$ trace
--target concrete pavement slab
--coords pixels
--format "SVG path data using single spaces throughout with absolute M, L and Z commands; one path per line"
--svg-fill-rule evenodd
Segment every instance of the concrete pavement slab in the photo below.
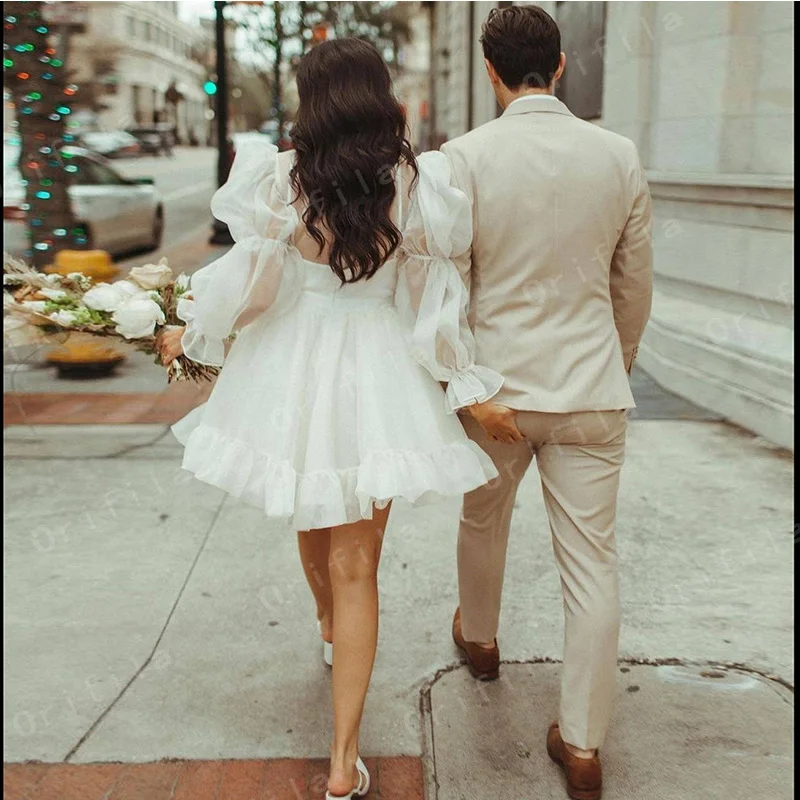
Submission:
M 617 541 L 621 560 L 622 629 L 620 645 L 623 656 L 740 662 L 793 681 L 793 577 L 789 566 L 792 560 L 793 460 L 782 452 L 722 423 L 640 421 L 630 423 L 618 505 Z M 499 640 L 504 659 L 525 660 L 532 655 L 561 658 L 563 616 L 560 586 L 549 541 L 548 525 L 534 468 L 520 486 L 509 545 Z
M 112 457 L 122 455 L 131 456 L 135 449 L 145 449 L 145 457 L 152 458 L 166 445 L 171 456 L 178 457 L 182 448 L 166 425 L 17 425 L 6 428 L 3 435 L 4 455 L 5 459 L 78 459 Z
M 222 501 L 221 493 L 212 494 L 195 485 L 183 487 L 184 507 L 176 508 L 170 492 L 176 465 L 152 460 L 131 471 L 128 461 L 86 459 L 73 461 L 9 460 L 5 470 L 4 600 L 5 686 L 4 721 L 4 760 L 40 759 L 45 761 L 62 760 L 148 660 Z M 165 653 L 156 654 L 149 667 L 156 671 L 166 667 Z
M 747 672 L 680 666 L 633 666 L 621 666 L 614 721 L 602 751 L 604 770 L 603 800 L 788 800 L 793 797 L 792 736 L 793 696 L 782 686 Z M 430 689 L 427 708 L 430 751 L 435 765 L 436 784 L 428 794 L 429 800 L 565 800 L 563 773 L 547 756 L 544 745 L 547 727 L 558 716 L 559 664 L 506 664 L 501 669 L 501 679 L 488 685 L 475 682 L 463 666 L 440 677 Z
M 223 510 L 160 647 L 169 654 L 169 670 L 145 672 L 75 757 L 86 762 L 121 759 L 149 760 L 169 754 L 173 757 L 220 758 L 327 757 L 332 727 L 330 700 L 330 672 L 322 660 L 322 649 L 315 623 L 313 602 L 298 559 L 295 533 L 281 524 L 265 522 L 259 511 L 230 503 Z M 452 566 L 456 503 L 416 511 L 399 502 L 394 509 L 381 571 L 382 607 L 379 651 L 362 734 L 362 747 L 367 755 L 420 755 L 421 732 L 418 708 L 420 687 L 444 663 L 454 663 L 455 656 L 444 634 L 455 584 Z M 442 580 L 420 577 L 419 549 L 434 573 L 442 572 Z M 434 531 L 444 534 L 440 543 L 428 542 Z

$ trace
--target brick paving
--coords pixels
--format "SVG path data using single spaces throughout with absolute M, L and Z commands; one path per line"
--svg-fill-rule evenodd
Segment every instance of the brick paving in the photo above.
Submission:
M 190 382 L 178 382 L 170 385 L 161 393 L 84 393 L 70 392 L 18 393 L 8 392 L 4 394 L 3 425 L 96 424 L 172 424 L 208 398 L 213 387 L 213 382 L 197 385 Z
M 140 764 L 43 764 L 39 763 L 3 764 L 3 800 L 323 800 L 325 793 L 329 762 L 316 759 L 277 759 L 273 760 L 171 761 Z M 419 757 L 364 758 L 372 779 L 372 788 L 367 796 L 373 800 L 424 800 L 422 761 Z

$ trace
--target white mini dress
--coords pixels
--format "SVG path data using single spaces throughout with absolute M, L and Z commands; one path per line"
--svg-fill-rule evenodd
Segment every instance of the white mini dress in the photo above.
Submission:
M 464 432 L 455 410 L 491 398 L 502 386 L 502 376 L 474 363 L 475 344 L 466 319 L 468 293 L 452 259 L 465 252 L 471 243 L 471 209 L 466 195 L 450 185 L 450 167 L 443 153 L 431 152 L 418 157 L 419 175 L 405 215 L 398 200 L 402 244 L 372 278 L 343 285 L 327 265 L 305 260 L 292 242 L 301 220 L 290 200 L 288 174 L 280 175 L 277 147 L 249 141 L 238 150 L 228 181 L 215 194 L 210 205 L 215 218 L 226 222 L 236 243 L 225 255 L 191 275 L 191 297 L 179 300 L 178 315 L 187 324 L 182 339 L 185 354 L 195 361 L 222 367 L 209 399 L 170 428 L 184 447 L 182 467 L 199 479 L 290 523 L 296 530 L 319 529 L 372 518 L 373 504 L 380 508 L 397 497 L 419 504 L 471 491 L 498 475 L 492 461 Z M 235 329 L 237 334 L 226 357 L 223 342 Z

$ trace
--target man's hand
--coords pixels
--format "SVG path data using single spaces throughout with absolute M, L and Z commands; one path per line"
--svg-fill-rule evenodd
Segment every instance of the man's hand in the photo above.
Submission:
M 491 439 L 505 443 L 511 443 L 524 440 L 524 437 L 516 425 L 516 412 L 508 407 L 489 401 L 469 406 L 466 409 L 481 426 L 486 433 Z
M 156 337 L 156 348 L 161 358 L 163 366 L 167 366 L 177 357 L 183 354 L 181 340 L 184 330 L 184 326 L 166 326 Z

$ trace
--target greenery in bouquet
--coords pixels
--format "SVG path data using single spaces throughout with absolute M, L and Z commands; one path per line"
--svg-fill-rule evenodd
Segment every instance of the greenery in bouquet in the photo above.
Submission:
M 77 272 L 64 275 L 42 273 L 4 253 L 4 332 L 23 327 L 34 328 L 40 338 L 44 339 L 73 331 L 124 339 L 143 351 L 154 355 L 156 364 L 162 363 L 155 346 L 157 333 L 166 326 L 182 324 L 177 315 L 178 301 L 189 291 L 189 278 L 184 273 L 175 278 L 166 260 L 133 268 L 126 279 L 113 282 L 94 284 L 90 278 Z M 182 354 L 167 366 L 169 381 L 188 380 L 199 382 L 212 379 L 219 371 L 217 367 L 200 364 Z

